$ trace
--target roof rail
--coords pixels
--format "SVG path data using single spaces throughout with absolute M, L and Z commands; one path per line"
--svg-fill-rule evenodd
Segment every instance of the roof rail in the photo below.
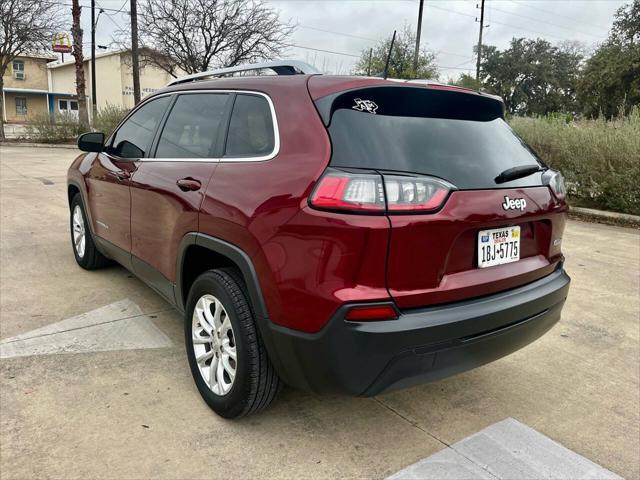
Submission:
M 197 73 L 180 77 L 173 80 L 166 85 L 169 86 L 193 81 L 210 77 L 223 76 L 229 74 L 241 72 L 271 69 L 278 75 L 313 74 L 318 74 L 322 73 L 314 67 L 304 62 L 296 60 L 277 60 L 267 62 L 241 65 L 232 67 L 202 72 Z

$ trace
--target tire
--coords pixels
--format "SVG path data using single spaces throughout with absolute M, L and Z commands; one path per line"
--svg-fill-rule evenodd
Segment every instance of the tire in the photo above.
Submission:
M 232 269 L 217 269 L 205 272 L 196 279 L 189 292 L 185 317 L 185 340 L 188 360 L 195 383 L 204 401 L 221 417 L 232 419 L 252 414 L 267 408 L 276 397 L 281 387 L 281 382 L 271 362 L 258 330 L 242 280 Z M 207 330 L 212 331 L 210 336 Z
M 81 196 L 78 192 L 72 199 L 70 209 L 70 219 L 71 241 L 75 259 L 79 266 L 87 270 L 95 270 L 106 266 L 110 264 L 110 260 L 108 259 L 98 251 L 93 240 L 87 221 L 84 207 Z M 82 235 L 83 240 L 79 240 Z

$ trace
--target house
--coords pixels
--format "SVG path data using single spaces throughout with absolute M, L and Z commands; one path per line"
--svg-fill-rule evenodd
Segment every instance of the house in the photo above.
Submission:
M 130 51 L 125 50 L 96 54 L 96 104 L 98 111 L 108 105 L 130 108 L 134 107 L 133 86 L 133 80 Z M 75 65 L 73 61 L 62 63 L 52 63 L 47 65 L 50 78 L 50 91 L 55 92 L 52 97 L 57 111 L 63 111 L 71 106 L 67 101 L 67 94 L 75 95 Z M 173 77 L 164 71 L 153 66 L 142 64 L 140 70 L 140 86 L 142 98 L 165 86 Z M 93 94 L 92 90 L 90 58 L 86 58 L 84 64 L 87 98 L 90 107 Z
M 14 59 L 7 69 L 3 78 L 4 85 L 2 92 L 3 107 L 2 116 L 5 123 L 15 123 L 19 124 L 26 123 L 37 115 L 53 111 L 53 95 L 49 87 L 48 72 L 47 65 L 56 60 L 56 56 L 30 55 L 20 55 Z M 64 97 L 65 93 L 61 93 L 60 98 Z

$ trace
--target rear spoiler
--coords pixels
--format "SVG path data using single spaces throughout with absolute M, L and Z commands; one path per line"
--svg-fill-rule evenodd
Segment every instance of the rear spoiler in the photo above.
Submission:
M 502 97 L 485 92 L 464 87 L 454 85 L 446 84 L 433 80 L 427 79 L 387 79 L 387 80 L 396 82 L 403 83 L 419 84 L 429 88 L 436 88 L 446 90 L 454 91 L 458 91 L 486 96 L 497 100 L 504 103 Z

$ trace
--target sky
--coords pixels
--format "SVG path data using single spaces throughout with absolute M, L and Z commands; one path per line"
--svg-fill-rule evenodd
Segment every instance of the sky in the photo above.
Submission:
M 277 11 L 282 20 L 298 25 L 289 42 L 297 46 L 289 48 L 283 58 L 306 60 L 326 73 L 349 74 L 359 55 L 392 33 L 394 29 L 401 30 L 405 23 L 416 29 L 419 0 L 326 0 L 322 1 L 294 0 L 264 0 Z M 543 38 L 553 43 L 569 40 L 583 41 L 587 48 L 592 48 L 606 39 L 615 11 L 631 0 L 486 0 L 483 43 L 505 48 L 513 37 Z M 460 73 L 475 73 L 474 46 L 478 41 L 480 10 L 477 6 L 482 0 L 425 0 L 422 25 L 421 48 L 427 48 L 436 53 L 441 79 L 456 78 Z M 97 6 L 105 9 L 98 22 L 96 44 L 112 46 L 112 36 L 118 28 L 127 28 L 129 24 L 128 12 L 130 0 L 96 0 Z M 90 41 L 90 8 L 82 8 L 82 20 L 86 47 Z M 70 0 L 57 0 L 70 11 Z M 90 0 L 79 0 L 82 6 L 90 6 Z

